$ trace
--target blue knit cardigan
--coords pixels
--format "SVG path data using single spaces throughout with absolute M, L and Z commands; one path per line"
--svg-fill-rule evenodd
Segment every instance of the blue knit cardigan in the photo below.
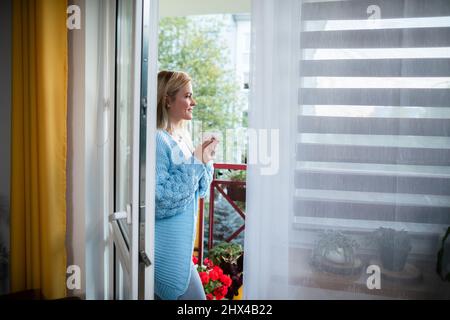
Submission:
M 205 165 L 193 156 L 187 159 L 175 140 L 164 130 L 158 130 L 156 136 L 156 200 L 155 214 L 156 218 L 155 225 L 155 293 L 162 299 L 175 300 L 186 291 L 190 280 L 191 264 L 195 238 L 198 204 L 199 197 L 205 197 L 213 177 L 213 166 L 212 161 Z

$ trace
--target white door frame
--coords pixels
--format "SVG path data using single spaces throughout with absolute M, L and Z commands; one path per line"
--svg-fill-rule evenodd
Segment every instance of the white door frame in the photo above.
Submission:
M 155 172 L 156 103 L 157 99 L 157 57 L 158 35 L 158 0 L 137 0 L 135 10 L 134 39 L 134 45 L 136 49 L 134 53 L 134 64 L 140 66 L 135 69 L 133 81 L 133 111 L 132 184 L 131 223 L 132 229 L 129 249 L 121 235 L 121 231 L 117 221 L 112 221 L 110 225 L 110 239 L 109 244 L 110 248 L 109 273 L 109 299 L 114 298 L 114 270 L 113 243 L 115 243 L 116 255 L 122 265 L 124 270 L 129 276 L 128 299 L 154 299 L 154 244 Z M 145 137 L 146 141 L 145 156 L 145 198 L 144 205 L 140 197 L 140 171 L 141 167 L 140 158 L 140 134 L 141 108 L 143 104 L 147 104 L 146 113 L 146 130 Z M 141 64 L 145 60 L 147 64 L 147 98 L 141 97 Z M 139 258 L 141 253 L 145 253 L 150 261 L 150 265 L 142 269 L 138 268 L 144 265 Z M 142 52 L 143 33 L 148 37 L 148 52 Z M 110 171 L 111 175 L 115 174 L 113 164 Z M 144 294 L 138 295 L 143 288 Z M 114 159 L 113 151 L 110 159 Z M 113 187 L 110 192 L 114 193 Z
M 114 293 L 117 287 L 119 288 L 119 295 L 123 290 L 127 292 L 124 298 L 134 300 L 138 300 L 138 274 L 139 258 L 138 254 L 139 238 L 139 213 L 140 209 L 139 200 L 139 165 L 140 122 L 141 98 L 140 100 L 141 68 L 142 22 L 142 0 L 138 0 L 134 2 L 133 23 L 133 32 L 134 36 L 133 43 L 133 65 L 132 70 L 133 74 L 132 83 L 132 126 L 131 165 L 131 201 L 129 210 L 122 208 L 115 208 L 126 214 L 123 216 L 131 226 L 131 234 L 128 234 L 129 238 L 129 243 L 127 244 L 123 236 L 118 220 L 112 219 L 113 212 L 110 213 L 110 257 L 111 262 L 109 269 L 111 271 L 109 291 L 110 289 L 110 296 L 114 297 Z M 111 167 L 112 177 L 116 174 L 114 162 Z M 119 263 L 123 271 L 114 272 L 114 266 L 119 267 Z M 119 276 L 114 282 L 114 277 L 123 272 L 125 277 Z M 112 203 L 114 204 L 115 195 L 113 188 L 112 195 Z M 114 33 L 116 39 L 116 35 L 117 28 L 108 31 Z M 113 163 L 115 158 L 114 153 L 110 159 Z M 114 132 L 114 144 L 116 144 L 116 132 Z M 116 59 L 114 59 L 114 65 L 116 65 Z
M 144 19 L 147 13 L 149 18 L 144 20 L 144 28 L 148 27 L 148 55 L 147 106 L 146 161 L 146 181 L 145 206 L 148 210 L 145 210 L 145 217 L 144 232 L 145 244 L 144 249 L 148 256 L 152 264 L 145 269 L 145 283 L 144 287 L 145 291 L 144 299 L 149 300 L 154 300 L 154 242 L 155 220 L 155 210 L 156 158 L 156 130 L 157 98 L 158 49 L 159 9 L 159 0 L 144 0 Z

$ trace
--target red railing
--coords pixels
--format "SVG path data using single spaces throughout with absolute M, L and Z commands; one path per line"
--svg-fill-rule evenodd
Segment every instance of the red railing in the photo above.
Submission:
M 209 226 L 208 249 L 211 249 L 213 245 L 214 233 L 214 210 L 215 190 L 217 190 L 230 204 L 235 210 L 244 220 L 244 224 L 241 226 L 230 236 L 226 239 L 227 243 L 236 238 L 245 228 L 245 213 L 239 208 L 231 197 L 224 191 L 223 186 L 240 185 L 246 186 L 246 181 L 218 180 L 217 177 L 217 170 L 247 170 L 247 164 L 230 164 L 216 163 L 214 166 L 214 171 L 213 180 L 210 186 L 209 221 Z M 200 218 L 199 228 L 198 251 L 199 261 L 203 261 L 204 224 L 204 199 L 200 199 L 199 210 L 199 220 Z

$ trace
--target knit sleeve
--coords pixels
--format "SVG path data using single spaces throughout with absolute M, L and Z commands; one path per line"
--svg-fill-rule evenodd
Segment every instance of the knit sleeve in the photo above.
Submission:
M 213 175 L 214 171 L 213 163 L 212 161 L 204 165 L 205 169 L 205 173 L 202 177 L 199 182 L 199 194 L 200 198 L 205 198 L 207 195 L 210 189 L 210 185 L 213 179 Z
M 203 164 L 198 162 L 193 157 L 186 162 L 177 165 L 171 164 L 170 154 L 171 154 L 170 146 L 161 141 L 157 141 L 156 148 L 156 196 L 155 203 L 156 207 L 155 214 L 157 219 L 167 218 L 184 211 L 182 209 L 188 205 L 195 197 L 195 192 L 199 185 L 199 181 L 205 173 L 205 168 Z

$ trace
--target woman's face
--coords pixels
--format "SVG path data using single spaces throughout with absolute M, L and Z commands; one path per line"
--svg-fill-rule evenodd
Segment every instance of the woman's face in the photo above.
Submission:
M 191 120 L 193 117 L 192 113 L 193 109 L 197 102 L 193 99 L 192 92 L 192 86 L 190 82 L 186 86 L 179 90 L 174 98 L 169 97 L 169 105 L 168 112 L 170 118 L 176 121 L 179 120 Z

